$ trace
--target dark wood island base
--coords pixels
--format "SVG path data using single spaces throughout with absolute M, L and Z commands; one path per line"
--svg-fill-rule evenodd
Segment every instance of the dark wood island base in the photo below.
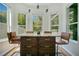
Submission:
M 20 55 L 23 56 L 55 56 L 55 37 L 53 36 L 21 36 L 21 40 L 19 41 L 21 41 L 20 48 Z

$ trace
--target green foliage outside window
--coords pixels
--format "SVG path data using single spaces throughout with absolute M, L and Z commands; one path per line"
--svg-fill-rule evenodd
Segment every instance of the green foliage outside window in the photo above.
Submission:
M 2 23 L 6 23 L 7 21 L 7 7 L 5 6 L 1 3 L 0 4 L 0 22 Z
M 26 27 L 26 15 L 22 13 L 19 13 L 18 16 L 18 34 L 20 34 L 25 33 Z
M 72 33 L 71 37 L 73 40 L 77 40 L 77 35 L 78 37 L 77 32 L 77 27 L 78 23 L 77 25 L 78 19 L 77 15 L 78 17 L 78 7 L 77 3 L 75 3 L 71 5 L 69 9 L 70 14 L 69 15 L 69 20 L 70 32 Z
M 18 14 L 18 25 L 25 25 L 26 23 L 26 15 L 24 14 Z
M 55 14 L 55 15 L 52 16 L 51 19 L 52 17 L 51 24 L 51 28 L 52 32 L 58 32 L 59 26 L 59 16 Z M 53 19 L 53 17 L 54 17 L 54 18 Z
M 53 20 L 52 18 L 51 24 L 54 25 L 58 25 L 59 23 L 58 17 L 59 18 L 57 15 Z
M 54 32 L 58 32 L 58 28 L 60 27 L 56 26 L 53 26 L 51 28 L 53 33 Z
M 0 40 L 7 37 L 7 7 L 2 3 L 0 3 Z
M 42 22 L 42 17 L 40 16 L 33 16 L 33 31 L 38 32 L 42 31 L 41 30 Z

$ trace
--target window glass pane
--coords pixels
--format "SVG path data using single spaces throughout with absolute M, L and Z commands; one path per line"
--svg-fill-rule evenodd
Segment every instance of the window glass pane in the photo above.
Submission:
M 52 20 L 51 21 L 51 28 L 52 32 L 58 32 L 59 26 L 59 16 L 55 14 L 51 15 Z
M 37 32 L 41 31 L 41 27 L 33 27 L 33 30 Z
M 0 22 L 2 23 L 6 23 L 7 21 L 7 9 L 4 5 L 0 3 Z
M 7 7 L 0 3 L 0 39 L 6 38 L 7 36 Z
M 56 16 L 56 17 L 52 19 L 51 24 L 54 25 L 58 25 L 59 23 L 58 16 Z
M 78 37 L 77 32 L 77 24 L 72 24 L 74 25 L 70 25 L 70 32 L 72 33 L 71 37 L 73 40 L 77 40 L 77 35 Z
M 25 33 L 26 29 L 26 15 L 24 14 L 19 13 L 18 16 L 18 34 L 20 34 Z
M 72 5 L 71 5 L 69 9 L 70 14 L 69 15 L 70 24 L 71 23 L 79 21 L 77 19 L 78 12 L 76 11 L 78 11 L 78 7 L 76 3 Z
M 24 14 L 18 14 L 18 25 L 25 25 L 26 21 L 26 15 Z
M 52 26 L 51 28 L 53 32 L 58 32 L 58 26 Z
M 21 34 L 26 32 L 26 26 L 24 25 L 18 25 L 18 34 Z
M 77 18 L 78 14 L 78 5 L 79 4 L 76 3 L 72 4 L 69 8 L 69 28 L 71 33 L 72 33 L 71 37 L 73 40 L 77 40 L 77 35 L 78 37 L 77 33 L 78 35 L 77 30 L 78 32 L 77 28 L 78 22 L 77 24 L 78 20 L 78 16 Z
M 39 32 L 40 30 L 41 32 L 42 22 L 42 16 L 34 16 L 32 17 L 33 21 L 33 31 Z

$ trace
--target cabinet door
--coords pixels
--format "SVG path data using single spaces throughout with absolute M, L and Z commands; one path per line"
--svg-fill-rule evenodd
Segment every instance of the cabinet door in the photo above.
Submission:
M 37 43 L 37 39 L 32 37 L 22 37 L 21 40 L 21 46 L 20 47 L 21 55 L 26 56 L 31 56 L 29 55 L 33 56 L 36 56 L 38 51 L 37 50 L 38 46 Z
M 55 53 L 55 38 L 53 37 L 41 37 L 39 40 L 39 55 L 49 55 L 49 56 L 53 55 L 54 57 Z
M 39 50 L 39 55 L 45 55 L 50 56 L 54 55 L 54 54 L 53 50 L 55 49 L 51 48 L 40 47 Z

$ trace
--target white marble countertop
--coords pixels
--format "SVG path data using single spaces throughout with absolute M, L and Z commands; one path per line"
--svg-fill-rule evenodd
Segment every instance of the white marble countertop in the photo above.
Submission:
M 53 36 L 60 37 L 62 35 L 59 33 L 52 33 L 52 35 L 48 34 L 44 34 L 42 33 L 38 35 L 35 33 L 32 34 L 28 33 L 30 34 L 24 33 L 22 34 L 17 34 L 17 36 Z

